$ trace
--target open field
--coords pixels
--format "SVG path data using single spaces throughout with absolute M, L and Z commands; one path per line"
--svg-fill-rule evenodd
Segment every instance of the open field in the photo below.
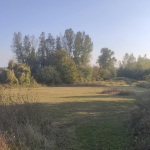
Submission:
M 50 121 L 51 131 L 47 131 L 49 138 L 49 142 L 51 145 L 51 149 L 58 150 L 121 150 L 128 150 L 132 149 L 133 144 L 132 143 L 133 137 L 129 134 L 128 129 L 130 114 L 131 109 L 134 107 L 134 95 L 121 96 L 117 95 L 107 94 L 102 94 L 102 91 L 112 88 L 122 89 L 129 90 L 133 90 L 137 93 L 146 90 L 144 89 L 132 86 L 120 86 L 116 87 L 106 86 L 91 86 L 85 87 L 75 86 L 73 87 L 43 87 L 27 89 L 28 88 L 16 89 L 18 88 L 8 89 L 4 90 L 5 95 L 9 95 L 11 92 L 15 100 L 16 96 L 23 100 L 24 99 L 33 103 L 39 103 L 42 109 L 38 111 L 44 112 L 43 119 L 47 117 Z M 3 99 L 7 98 L 4 95 Z

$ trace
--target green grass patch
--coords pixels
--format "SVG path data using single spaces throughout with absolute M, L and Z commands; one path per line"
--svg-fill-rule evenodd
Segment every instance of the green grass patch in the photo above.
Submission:
M 5 88 L 1 91 L 0 95 L 3 102 L 8 102 L 6 106 L 3 110 L 7 116 L 7 110 L 10 119 L 6 119 L 7 122 L 11 119 L 12 122 L 9 129 L 9 123 L 7 123 L 7 130 L 14 128 L 14 133 L 21 132 L 19 135 L 24 135 L 24 137 L 16 139 L 16 146 L 18 145 L 17 140 L 23 142 L 28 148 L 30 150 L 34 148 L 38 149 L 38 145 L 40 150 L 49 148 L 53 150 L 110 150 L 117 150 L 132 149 L 131 142 L 133 140 L 133 136 L 129 134 L 128 129 L 127 123 L 130 118 L 130 111 L 134 105 L 134 96 L 122 96 L 107 94 L 101 94 L 101 92 L 105 90 L 110 89 L 110 86 L 93 86 L 54 87 L 25 88 Z M 130 90 L 134 89 L 135 91 L 140 92 L 141 90 L 136 87 L 128 86 L 117 86 L 116 88 L 126 89 Z M 12 108 L 13 113 L 9 112 L 9 100 L 14 104 Z M 13 120 L 16 120 L 20 117 L 24 119 L 23 124 L 17 121 L 13 123 Z M 15 125 L 23 129 L 24 130 L 16 130 Z M 2 116 L 3 113 L 1 113 L 1 117 L 3 118 L 3 122 L 5 122 L 5 117 Z M 38 113 L 42 114 L 40 118 L 36 117 Z M 29 130 L 34 131 L 30 134 Z M 34 141 L 31 140 L 33 135 Z M 1 130 L 1 131 L 5 132 L 5 129 Z M 35 123 L 32 122 L 35 118 Z M 15 112 L 17 109 L 19 113 Z M 1 121 L 0 126 L 2 126 L 2 122 Z M 22 150 L 26 149 L 22 147 Z M 29 119 L 33 117 L 34 119 Z M 11 118 L 11 114 L 13 115 Z M 4 141 L 8 139 L 6 138 Z

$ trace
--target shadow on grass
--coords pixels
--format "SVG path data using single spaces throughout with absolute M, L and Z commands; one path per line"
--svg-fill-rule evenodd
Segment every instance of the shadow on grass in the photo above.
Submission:
M 64 146 L 62 142 L 59 146 L 60 150 L 61 149 L 94 150 L 119 150 L 128 149 L 128 150 L 132 149 L 130 143 L 132 141 L 132 137 L 128 134 L 128 122 L 130 114 L 130 109 L 131 109 L 133 105 L 131 101 L 126 102 L 124 101 L 117 102 L 113 101 L 96 101 L 90 100 L 92 101 L 84 102 L 68 102 L 56 104 L 45 104 L 44 109 L 53 122 L 54 124 L 60 128 L 61 124 L 63 127 L 65 124 L 65 129 L 64 133 L 70 136 L 66 139 L 65 143 L 73 143 L 68 145 L 68 147 L 61 148 Z M 74 98 L 84 98 L 79 96 Z M 102 96 L 105 97 L 105 98 L 110 96 Z M 93 96 L 89 97 L 93 99 Z M 69 130 L 69 132 L 66 131 Z M 71 98 L 73 97 L 68 97 Z
M 124 96 L 124 95 L 115 95 L 115 94 L 110 94 L 108 95 L 108 94 L 103 94 L 101 92 L 98 92 L 96 93 L 97 95 L 92 95 L 92 96 L 87 95 L 87 96 L 68 96 L 68 97 L 60 97 L 60 98 L 110 98 L 111 99 L 111 98 L 118 98 L 119 96 L 120 98 L 127 98 L 128 100 L 129 98 L 134 98 L 135 96 L 134 95 L 133 96 L 131 95 Z M 98 95 L 99 94 L 99 95 Z
M 21 133 L 24 132 L 30 132 L 26 128 L 20 132 L 19 139 L 23 135 L 27 135 L 27 139 L 26 143 L 30 143 L 29 140 L 34 142 L 30 144 L 37 143 L 36 144 L 33 148 L 41 147 L 40 143 L 44 143 L 42 138 L 46 139 L 42 149 L 46 149 L 45 147 L 47 140 L 50 145 L 48 148 L 56 150 L 64 150 L 68 149 L 75 150 L 121 150 L 126 149 L 130 150 L 130 140 L 133 138 L 128 135 L 128 131 L 127 126 L 125 126 L 129 118 L 129 111 L 132 106 L 131 102 L 127 102 L 119 101 L 121 102 L 111 101 L 94 101 L 92 100 L 87 102 L 68 102 L 51 104 L 49 103 L 39 103 L 16 105 L 4 106 L 0 106 L 1 113 L 0 118 L 3 122 L 1 120 L 0 126 L 2 131 L 7 131 L 12 127 L 14 131 L 16 126 L 23 128 L 21 126 L 29 123 L 33 126 L 33 130 L 39 130 L 33 132 L 30 136 L 26 133 Z M 80 96 L 75 96 L 75 98 L 86 98 L 86 96 Z M 106 95 L 104 96 L 100 95 L 101 99 L 102 97 L 106 98 L 111 96 Z M 87 96 L 89 98 L 92 98 L 96 96 Z M 18 129 L 15 134 L 18 134 Z M 67 98 L 72 98 L 71 96 Z M 35 137 L 38 135 L 40 137 Z

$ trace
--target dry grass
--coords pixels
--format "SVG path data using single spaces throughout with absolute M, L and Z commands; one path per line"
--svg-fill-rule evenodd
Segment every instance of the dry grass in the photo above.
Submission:
M 138 150 L 149 150 L 150 148 L 150 109 L 149 111 L 150 105 L 150 93 L 148 92 L 140 95 L 138 95 L 135 108 L 132 110 L 131 117 L 131 122 L 130 120 L 131 128 L 131 132 L 135 139 L 134 140 L 135 149 Z
M 41 106 L 39 103 L 30 103 L 28 102 L 29 98 L 27 94 L 23 95 L 19 93 L 12 94 L 11 89 L 7 90 L 8 92 L 9 90 L 9 94 L 6 93 L 5 89 L 1 88 L 0 93 L 0 130 L 1 140 L 0 145 L 1 143 L 1 148 L 6 149 L 6 150 L 10 148 L 11 150 L 16 149 L 24 150 L 31 149 L 49 149 L 51 148 L 49 144 L 48 142 L 47 144 L 47 136 L 42 133 L 46 131 L 44 130 L 46 129 L 48 133 L 49 129 L 50 131 L 50 127 L 48 128 L 43 128 L 43 122 L 45 126 L 50 123 L 50 119 L 43 119 L 44 114 L 43 114 Z
M 136 86 L 148 89 L 150 89 L 150 83 L 146 81 L 140 81 L 142 82 L 138 82 L 136 85 Z
M 101 92 L 103 94 L 108 94 L 115 95 L 126 96 L 133 95 L 131 96 L 135 95 L 135 90 L 129 89 L 131 90 L 124 89 L 110 88 L 112 89 L 107 89 Z
M 4 88 L 1 91 L 0 98 L 1 102 L 0 109 L 0 129 L 1 137 L 3 144 L 11 149 L 32 150 L 36 149 L 45 150 L 64 150 L 68 149 L 77 150 L 96 150 L 100 148 L 110 150 L 120 150 L 130 145 L 131 138 L 132 137 L 128 135 L 128 131 L 124 124 L 129 118 L 129 111 L 132 106 L 133 98 L 127 96 L 121 97 L 117 95 L 105 95 L 99 93 L 111 87 L 91 86 L 77 86 L 73 87 L 51 87 L 27 88 Z M 133 87 L 123 86 L 122 89 L 132 89 Z
M 69 86 L 128 86 L 128 82 L 126 83 L 125 81 L 121 80 L 108 80 L 106 81 L 92 82 L 82 83 L 78 83 L 70 84 Z M 67 87 L 68 85 L 63 85 Z

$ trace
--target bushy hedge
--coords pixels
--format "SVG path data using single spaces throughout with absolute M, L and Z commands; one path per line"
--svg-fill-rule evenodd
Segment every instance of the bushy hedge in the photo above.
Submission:
M 10 60 L 8 64 L 8 68 L 4 68 L 0 73 L 0 81 L 1 83 L 14 84 L 28 84 L 30 83 L 31 75 L 30 67 L 24 64 L 20 63 L 15 63 L 14 61 Z
M 36 80 L 41 83 L 48 84 L 60 84 L 62 82 L 60 76 L 60 75 L 56 70 L 54 67 L 50 66 L 47 67 L 39 68 L 36 73 Z
M 88 66 L 82 66 L 78 68 L 78 81 L 81 82 L 88 82 L 92 80 L 92 71 L 93 71 L 92 67 Z
M 74 83 L 77 79 L 78 73 L 77 75 L 77 70 L 75 62 L 70 58 L 68 52 L 66 50 L 60 49 L 62 50 L 58 50 L 50 54 L 48 58 L 47 59 L 47 64 L 56 68 L 57 72 L 59 72 L 61 80 L 62 80 L 62 83 Z
M 146 76 L 143 78 L 147 81 L 150 81 L 150 74 Z
M 20 84 L 23 84 L 30 83 L 30 79 L 31 75 L 30 67 L 27 66 L 27 65 L 19 63 L 16 63 L 13 68 L 15 73 L 15 75 L 17 78 Z
M 0 81 L 1 83 L 12 84 L 18 84 L 18 80 L 15 75 L 14 70 L 10 70 L 6 68 L 4 68 L 0 73 Z

